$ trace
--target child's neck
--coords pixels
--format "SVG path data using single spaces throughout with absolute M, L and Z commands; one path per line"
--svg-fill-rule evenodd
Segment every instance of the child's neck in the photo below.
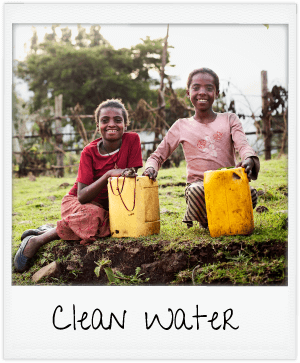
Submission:
M 199 122 L 202 123 L 206 124 L 211 122 L 215 120 L 217 116 L 217 112 L 216 114 L 212 109 L 207 110 L 202 112 L 196 109 L 195 112 L 194 119 Z
M 107 141 L 103 139 L 102 140 L 102 145 L 101 143 L 102 149 L 102 153 L 104 154 L 111 153 L 115 151 L 121 147 L 122 143 L 122 139 L 121 139 L 114 141 Z

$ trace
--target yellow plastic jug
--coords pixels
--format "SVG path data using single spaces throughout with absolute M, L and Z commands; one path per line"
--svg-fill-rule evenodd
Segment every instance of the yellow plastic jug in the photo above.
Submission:
M 250 188 L 248 179 L 246 174 L 244 168 L 240 167 L 239 168 L 225 169 L 213 171 L 206 171 L 204 174 L 204 186 L 208 225 L 211 237 L 216 237 L 224 235 L 233 235 L 237 234 L 246 235 L 253 233 L 254 223 L 252 201 Z
M 157 181 L 153 181 L 147 176 L 137 176 L 136 178 L 122 177 L 115 177 L 109 178 L 108 184 L 109 210 L 110 229 L 113 237 L 136 237 L 157 234 L 160 232 L 160 213 L 159 208 L 158 185 Z

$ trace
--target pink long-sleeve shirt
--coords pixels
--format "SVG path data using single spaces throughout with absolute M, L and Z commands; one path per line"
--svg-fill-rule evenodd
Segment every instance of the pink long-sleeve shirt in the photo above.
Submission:
M 215 170 L 220 168 L 233 166 L 236 164 L 235 149 L 239 152 L 242 160 L 252 156 L 255 166 L 252 171 L 252 179 L 256 179 L 260 166 L 259 160 L 253 148 L 249 145 L 241 123 L 237 115 L 230 113 L 218 113 L 216 119 L 208 124 L 204 124 L 197 121 L 192 117 L 177 120 L 172 126 L 154 153 L 147 160 L 145 168 L 152 167 L 158 171 L 163 163 L 182 142 L 184 154 L 187 165 L 187 182 L 191 183 L 204 178 L 204 172 L 208 170 Z

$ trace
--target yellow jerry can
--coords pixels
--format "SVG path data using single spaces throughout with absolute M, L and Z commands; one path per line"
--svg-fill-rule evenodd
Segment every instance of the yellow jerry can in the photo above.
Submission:
M 204 186 L 208 225 L 211 237 L 216 237 L 224 235 L 237 235 L 235 234 L 247 235 L 252 233 L 254 228 L 254 223 L 252 201 L 250 188 L 248 179 L 244 168 L 240 167 L 239 168 L 225 169 L 213 171 L 206 171 L 204 174 Z
M 160 213 L 159 208 L 158 185 L 157 181 L 153 181 L 147 176 L 138 176 L 135 178 L 125 177 L 115 177 L 109 178 L 108 184 L 109 210 L 110 229 L 113 237 L 136 237 L 157 234 L 160 232 Z

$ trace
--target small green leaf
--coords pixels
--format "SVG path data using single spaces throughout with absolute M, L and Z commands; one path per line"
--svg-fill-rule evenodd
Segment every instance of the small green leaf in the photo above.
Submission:
M 116 279 L 112 270 L 112 269 L 108 267 L 109 268 L 106 268 L 104 269 L 109 281 L 111 282 L 115 282 L 116 280 Z
M 99 277 L 100 273 L 100 266 L 99 266 L 95 268 L 94 271 L 97 277 Z
M 269 24 L 262 24 L 268 29 L 269 29 Z
M 124 278 L 125 277 L 123 273 L 119 271 L 116 271 L 116 275 L 120 275 L 119 276 Z

